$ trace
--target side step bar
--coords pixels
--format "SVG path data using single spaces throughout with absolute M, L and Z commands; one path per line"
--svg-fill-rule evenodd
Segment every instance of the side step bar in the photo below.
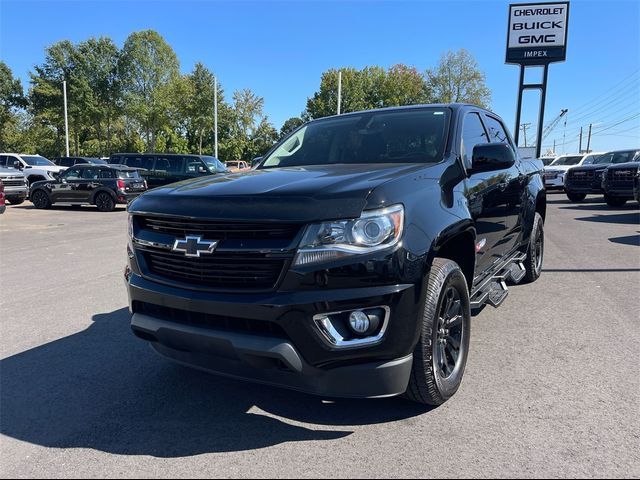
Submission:
M 508 295 L 507 280 L 517 284 L 524 278 L 526 271 L 523 262 L 526 258 L 526 254 L 518 252 L 507 260 L 498 270 L 496 274 L 486 279 L 476 288 L 471 297 L 471 310 L 478 309 L 487 304 L 497 308 L 502 304 Z

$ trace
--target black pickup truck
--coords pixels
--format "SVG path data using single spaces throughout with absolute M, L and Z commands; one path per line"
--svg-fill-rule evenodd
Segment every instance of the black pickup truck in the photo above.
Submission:
M 543 224 L 547 205 L 540 161 L 520 161 L 503 121 L 495 114 L 471 105 L 452 104 L 390 108 L 347 114 L 308 122 L 279 142 L 254 169 L 247 172 L 191 180 L 149 191 L 130 204 L 128 265 L 125 270 L 134 334 L 150 343 L 162 355 L 177 362 L 224 375 L 332 397 L 384 397 L 404 394 L 414 401 L 434 405 L 442 404 L 458 390 L 468 357 L 471 315 L 487 304 L 499 306 L 507 295 L 507 282 L 535 281 L 541 273 L 544 243 Z

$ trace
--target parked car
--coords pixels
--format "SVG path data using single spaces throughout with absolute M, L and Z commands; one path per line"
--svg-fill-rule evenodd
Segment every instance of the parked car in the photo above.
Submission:
M 107 161 L 99 158 L 89 157 L 57 157 L 52 161 L 57 165 L 65 167 L 69 167 L 78 164 L 84 164 L 105 165 L 109 163 Z
M 78 164 L 69 168 L 54 181 L 48 180 L 36 182 L 31 185 L 30 198 L 35 207 L 43 209 L 48 208 L 54 203 L 89 204 L 96 205 L 99 211 L 113 211 L 116 204 L 126 204 L 148 189 L 146 183 L 136 169 L 118 165 L 104 165 Z
M 567 172 L 565 180 L 565 190 L 570 201 L 577 202 L 584 200 L 588 194 L 604 194 L 602 183 L 603 175 L 607 167 L 612 164 L 626 163 L 632 161 L 638 154 L 638 150 L 634 149 L 632 150 L 621 150 L 608 152 L 600 156 L 591 164 L 572 168 Z
M 5 198 L 10 204 L 15 205 L 23 203 L 28 195 L 29 187 L 23 173 L 18 170 L 11 168 L 0 167 L 0 179 L 3 181 Z
M 556 157 L 552 163 L 544 169 L 545 187 L 549 190 L 564 190 L 564 183 L 566 172 L 573 167 L 583 165 L 588 165 L 593 163 L 603 152 L 598 153 L 580 154 L 567 154 Z
M 621 207 L 629 200 L 636 198 L 634 189 L 637 183 L 637 180 L 640 175 L 640 152 L 634 158 L 632 162 L 619 164 L 611 164 L 605 171 L 602 181 L 602 188 L 604 191 L 604 197 L 607 204 L 613 207 Z
M 545 167 L 550 165 L 556 158 L 559 158 L 556 156 L 543 156 L 538 158 L 538 160 L 542 162 Z
M 5 200 L 4 189 L 4 185 L 1 179 L 0 180 L 0 214 L 3 214 L 6 210 Z
M 29 184 L 42 180 L 54 180 L 57 173 L 65 170 L 65 168 L 56 165 L 46 158 L 39 155 L 32 155 L 9 153 L 0 153 L 0 167 L 11 168 L 17 169 L 23 172 Z
M 147 181 L 149 188 L 153 188 L 196 177 L 227 173 L 229 173 L 224 164 L 214 157 L 201 155 L 163 154 L 156 153 L 148 154 L 127 153 L 111 154 L 110 164 L 122 164 L 140 170 L 141 174 Z
M 240 160 L 236 160 L 234 161 L 229 161 L 225 162 L 225 165 L 228 170 L 235 173 L 238 172 L 249 170 L 251 167 L 248 162 Z
M 345 114 L 311 121 L 279 142 L 254 170 L 228 181 L 228 177 L 197 179 L 151 190 L 130 204 L 129 259 L 126 275 L 134 333 L 166 357 L 205 370 L 332 397 L 383 397 L 403 394 L 417 402 L 438 405 L 450 398 L 460 386 L 469 350 L 471 312 L 486 305 L 500 306 L 508 294 L 506 280 L 533 282 L 540 276 L 543 262 L 546 201 L 541 161 L 521 161 L 503 121 L 493 113 L 472 105 L 443 105 L 400 107 Z

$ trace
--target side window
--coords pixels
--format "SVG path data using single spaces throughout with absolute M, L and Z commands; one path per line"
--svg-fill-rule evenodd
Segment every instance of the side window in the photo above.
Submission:
M 512 146 L 507 133 L 503 125 L 496 119 L 490 116 L 486 115 L 486 124 L 489 130 L 489 134 L 490 142 L 506 143 Z
M 81 169 L 79 168 L 70 168 L 65 171 L 64 175 L 63 175 L 66 180 L 77 180 L 81 178 Z
M 159 156 L 156 161 L 155 170 L 158 171 L 163 171 L 169 173 L 184 173 L 184 161 L 182 157 L 165 157 Z
M 462 138 L 462 152 L 464 164 L 467 168 L 470 168 L 472 164 L 472 157 L 474 145 L 489 143 L 488 136 L 481 121 L 479 114 L 474 112 L 467 115 L 464 120 Z
M 99 172 L 99 178 L 104 179 L 109 179 L 114 178 L 113 171 L 111 170 L 105 169 L 101 169 Z
M 99 170 L 95 168 L 84 168 L 82 174 L 82 178 L 91 180 L 98 179 L 99 175 Z
M 191 174 L 195 174 L 199 173 L 199 168 L 204 166 L 203 162 L 199 159 L 195 157 L 184 157 L 184 158 L 186 165 L 186 173 Z
M 6 164 L 8 163 L 7 161 L 8 157 L 4 155 L 0 155 L 0 166 L 5 167 L 9 166 Z
M 60 161 L 60 165 L 65 167 L 69 167 L 74 165 L 74 160 L 70 158 L 62 158 Z

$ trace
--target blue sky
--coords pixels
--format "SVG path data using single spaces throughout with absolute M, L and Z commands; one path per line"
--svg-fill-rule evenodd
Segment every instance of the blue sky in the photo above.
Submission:
M 229 97 L 234 89 L 249 88 L 265 98 L 265 111 L 278 129 L 287 117 L 299 115 L 307 100 L 318 87 L 321 73 L 331 67 L 379 65 L 387 67 L 397 63 L 412 65 L 422 71 L 436 65 L 441 54 L 449 49 L 465 48 L 473 54 L 486 74 L 487 83 L 492 91 L 492 108 L 514 127 L 519 67 L 504 64 L 508 1 L 373 1 L 223 2 L 203 1 L 62 1 L 0 0 L 0 56 L 27 87 L 29 71 L 44 59 L 44 48 L 62 39 L 78 42 L 93 36 L 110 36 L 120 47 L 130 32 L 146 29 L 156 29 L 177 52 L 183 72 L 191 71 L 195 62 L 201 61 L 217 74 Z M 550 66 L 545 125 L 564 108 L 569 108 L 566 131 L 562 122 L 542 144 L 546 146 L 556 140 L 559 152 L 576 150 L 579 128 L 594 122 L 592 148 L 599 150 L 640 146 L 640 69 L 640 0 L 604 1 L 572 0 L 571 7 L 567 61 Z M 537 124 L 537 97 L 527 95 L 522 121 Z

